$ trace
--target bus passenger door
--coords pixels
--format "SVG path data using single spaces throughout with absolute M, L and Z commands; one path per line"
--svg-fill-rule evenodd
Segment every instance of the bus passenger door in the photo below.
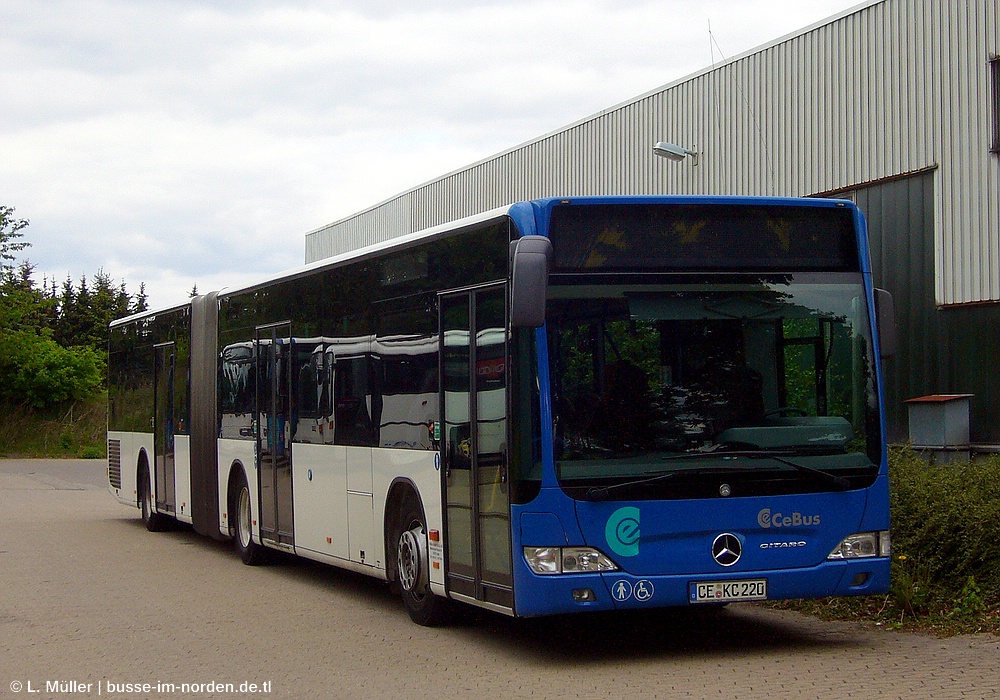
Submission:
M 443 386 L 442 457 L 445 474 L 447 572 L 449 590 L 453 593 L 507 609 L 513 608 L 511 564 L 510 503 L 507 473 L 507 378 L 506 288 L 503 284 L 442 296 L 440 301 L 441 327 L 441 374 Z
M 175 512 L 175 455 L 174 450 L 175 414 L 173 402 L 174 398 L 176 359 L 175 342 L 170 342 L 154 346 L 154 474 L 152 477 L 156 486 L 156 509 L 162 512 Z
M 289 366 L 291 355 L 290 324 L 284 323 L 257 328 L 257 380 L 256 385 L 257 443 L 260 507 L 260 529 L 262 539 L 282 545 L 294 544 L 292 522 L 292 469 L 290 409 L 291 381 Z

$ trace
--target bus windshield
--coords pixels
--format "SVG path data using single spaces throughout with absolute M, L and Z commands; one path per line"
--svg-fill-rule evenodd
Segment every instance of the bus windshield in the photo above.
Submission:
M 664 498 L 717 497 L 721 482 L 734 496 L 842 490 L 870 485 L 876 476 L 880 453 L 872 348 L 861 274 L 848 272 L 812 272 L 780 275 L 725 275 L 724 281 L 673 275 L 664 283 L 595 285 L 576 275 L 560 282 L 558 275 L 549 290 L 548 345 L 554 416 L 554 453 L 561 486 L 578 498 Z

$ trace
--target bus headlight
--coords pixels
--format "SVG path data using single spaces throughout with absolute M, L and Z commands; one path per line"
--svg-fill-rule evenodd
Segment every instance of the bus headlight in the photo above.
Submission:
M 543 575 L 569 573 L 594 573 L 606 571 L 614 571 L 619 568 L 606 555 L 595 549 L 588 547 L 523 547 L 524 557 L 529 566 L 534 573 Z
M 880 531 L 854 534 L 844 539 L 830 554 L 826 559 L 831 560 L 840 560 L 875 557 L 890 557 L 891 549 L 889 531 Z

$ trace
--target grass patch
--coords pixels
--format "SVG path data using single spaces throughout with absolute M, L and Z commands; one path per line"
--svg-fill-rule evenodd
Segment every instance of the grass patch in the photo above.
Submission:
M 107 396 L 102 394 L 86 400 L 71 402 L 47 409 L 0 403 L 0 457 L 57 458 L 102 458 L 106 456 L 106 416 Z
M 1000 456 L 964 463 L 929 464 L 907 447 L 894 445 L 890 450 L 890 475 L 893 555 L 890 592 L 882 596 L 825 599 L 776 603 L 778 607 L 800 610 L 827 619 L 862 621 L 881 626 L 928 631 L 944 635 L 980 632 L 1000 633 L 1000 524 L 1000 499 L 996 486 L 1000 481 Z

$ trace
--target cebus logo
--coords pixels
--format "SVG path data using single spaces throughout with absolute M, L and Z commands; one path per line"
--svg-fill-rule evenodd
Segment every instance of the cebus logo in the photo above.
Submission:
M 772 513 L 771 508 L 764 508 L 758 512 L 757 521 L 759 526 L 766 529 L 771 528 L 793 527 L 806 526 L 815 526 L 820 524 L 820 514 L 804 515 L 798 512 L 793 512 L 787 515 L 780 512 Z

